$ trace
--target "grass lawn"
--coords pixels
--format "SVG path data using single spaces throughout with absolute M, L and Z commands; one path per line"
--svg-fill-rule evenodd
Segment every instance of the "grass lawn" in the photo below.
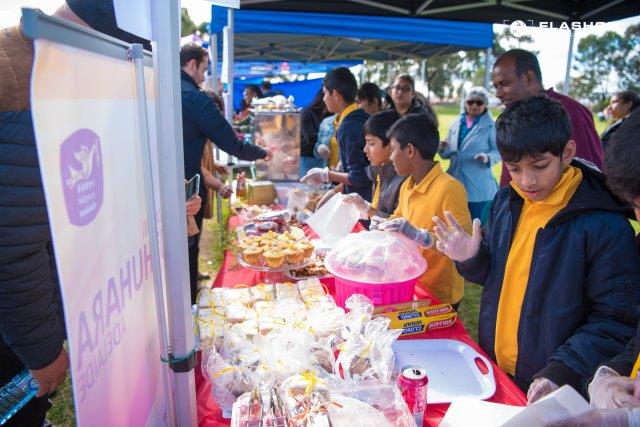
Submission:
M 222 222 L 218 223 L 216 218 L 205 220 L 202 231 L 199 267 L 200 271 L 209 274 L 213 280 L 223 259 L 225 243 L 227 238 L 226 225 L 229 214 L 229 206 L 227 202 L 223 202 L 222 206 L 223 216 Z M 48 413 L 48 418 L 55 426 L 76 426 L 75 420 L 71 387 L 69 377 L 53 399 L 53 407 Z M 465 295 L 460 307 L 459 314 L 460 318 L 464 323 L 472 337 L 477 341 L 477 333 L 478 317 L 481 289 L 480 285 L 465 282 Z M 439 124 L 439 130 L 441 138 L 446 137 L 448 129 L 453 121 L 459 116 L 459 105 L 438 105 L 434 107 L 438 116 Z M 599 134 L 604 130 L 607 124 L 596 119 L 595 124 Z M 497 164 L 492 169 L 494 176 L 499 180 L 501 164 Z M 440 159 L 445 170 L 449 167 L 449 161 Z M 499 110 L 491 110 L 495 119 L 499 114 Z M 638 224 L 634 223 L 635 231 L 640 231 Z

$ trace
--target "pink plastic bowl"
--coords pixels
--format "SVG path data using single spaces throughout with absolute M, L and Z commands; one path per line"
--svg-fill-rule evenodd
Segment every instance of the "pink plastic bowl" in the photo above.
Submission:
M 372 301 L 375 306 L 405 302 L 413 300 L 414 293 L 414 289 L 417 278 L 399 282 L 375 284 L 354 281 L 335 276 L 335 300 L 338 305 L 344 308 L 346 299 L 354 294 L 361 294 L 366 296 Z

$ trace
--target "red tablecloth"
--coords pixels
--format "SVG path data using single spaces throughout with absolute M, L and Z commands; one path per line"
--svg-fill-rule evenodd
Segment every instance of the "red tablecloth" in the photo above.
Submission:
M 220 410 L 211 397 L 211 386 L 202 375 L 199 365 L 196 370 L 198 426 L 202 427 L 228 426 L 230 421 L 223 418 Z M 213 283 L 213 287 L 233 286 L 239 284 L 253 285 L 263 282 L 264 273 L 237 267 L 233 267 L 236 263 L 234 256 L 227 252 L 219 272 Z M 522 406 L 526 404 L 526 396 L 505 373 L 492 362 L 493 371 L 496 383 L 496 392 L 488 401 Z M 466 343 L 481 354 L 486 356 L 486 354 L 467 332 L 461 320 L 457 320 L 455 324 L 449 328 L 431 331 L 423 334 L 407 337 L 407 339 L 454 339 Z M 425 426 L 438 426 L 449 406 L 448 404 L 427 405 L 425 421 Z M 229 219 L 229 229 L 233 229 L 241 223 L 241 218 L 234 216 Z M 358 225 L 354 231 L 359 231 L 363 228 Z M 308 229 L 309 234 L 313 233 Z

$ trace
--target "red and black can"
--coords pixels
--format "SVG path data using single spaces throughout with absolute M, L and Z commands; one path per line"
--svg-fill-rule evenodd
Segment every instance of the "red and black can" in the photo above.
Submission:
M 426 409 L 428 380 L 425 369 L 415 365 L 407 365 L 402 368 L 398 377 L 398 384 L 402 392 L 403 397 L 410 411 L 413 415 L 416 423 L 418 427 L 422 427 L 424 415 Z

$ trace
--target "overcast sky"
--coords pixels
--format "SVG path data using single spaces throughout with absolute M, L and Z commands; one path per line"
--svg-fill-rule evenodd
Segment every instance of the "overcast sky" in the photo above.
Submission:
M 543 75 L 544 84 L 548 87 L 564 80 L 565 69 L 569 44 L 569 30 L 547 29 L 528 27 L 522 31 L 525 31 L 533 36 L 534 43 L 526 47 L 540 52 L 539 59 Z M 19 21 L 20 7 L 38 7 L 46 13 L 52 13 L 64 1 L 60 0 L 0 0 L 0 28 L 13 25 Z M 577 47 L 579 40 L 591 34 L 596 34 L 600 35 L 611 30 L 621 33 L 630 25 L 640 22 L 640 16 L 632 18 L 611 22 L 595 28 L 577 30 L 574 45 L 574 52 Z M 209 2 L 205 0 L 182 0 L 182 5 L 187 8 L 192 19 L 197 25 L 210 19 L 210 13 L 211 7 Z M 503 25 L 494 25 L 494 31 L 500 31 Z

